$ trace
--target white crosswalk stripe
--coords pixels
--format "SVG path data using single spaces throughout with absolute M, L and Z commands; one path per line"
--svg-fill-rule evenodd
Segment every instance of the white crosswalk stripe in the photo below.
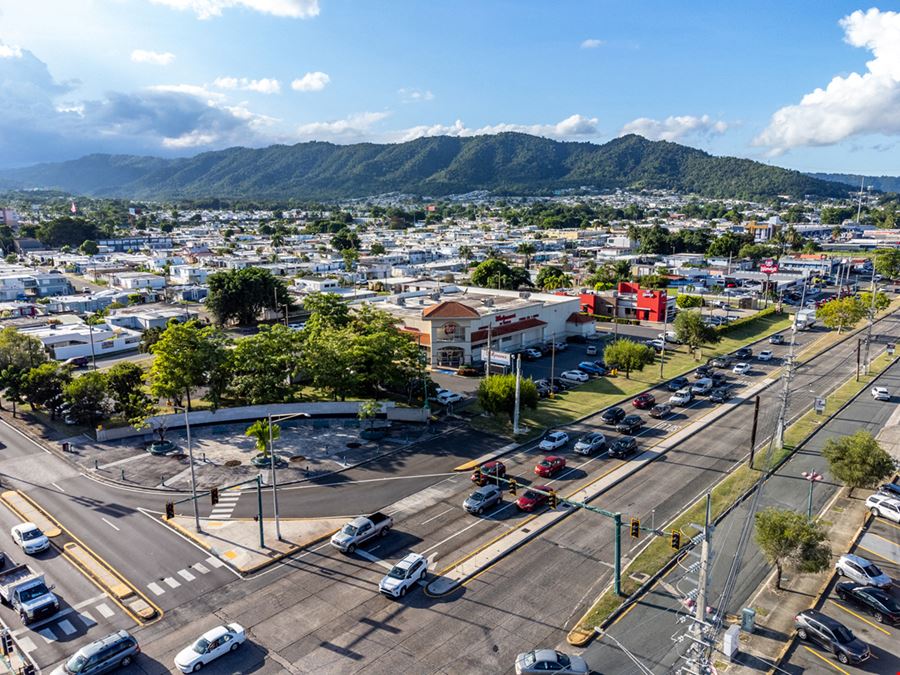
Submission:
M 33 641 L 29 637 L 25 636 L 18 639 L 18 645 L 24 652 L 29 653 L 33 651 L 37 648 Z
M 163 583 L 164 583 L 173 589 L 178 588 L 181 584 L 172 577 L 167 577 L 163 579 Z
M 83 623 L 89 628 L 97 624 L 92 615 L 88 611 L 79 612 L 79 616 Z
M 96 610 L 105 618 L 109 618 L 109 617 L 113 616 L 114 612 L 104 603 L 96 606 Z
M 202 574 L 207 574 L 210 570 L 205 566 L 201 563 L 196 563 L 192 566 L 195 571 L 196 571 Z
M 224 566 L 223 562 L 214 556 L 211 556 L 206 559 L 206 562 L 214 568 L 219 568 Z
M 67 636 L 71 635 L 77 632 L 75 627 L 69 620 L 65 619 L 65 620 L 60 621 L 58 625 L 60 629 Z
M 234 490 L 220 493 L 219 499 L 219 503 L 212 508 L 209 518 L 213 519 L 225 519 L 229 518 L 234 510 L 241 495 L 241 490 Z
M 188 582 L 189 582 L 195 579 L 195 575 L 192 574 L 186 570 L 180 570 L 176 573 Z
M 153 581 L 152 583 L 149 583 L 147 587 L 157 596 L 164 594 L 166 591 Z
M 56 637 L 54 633 L 48 628 L 43 629 L 36 631 L 44 640 L 48 644 L 56 641 Z

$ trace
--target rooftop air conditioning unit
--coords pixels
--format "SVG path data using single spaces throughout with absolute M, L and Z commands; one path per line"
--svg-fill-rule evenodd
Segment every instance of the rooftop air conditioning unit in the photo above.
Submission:
M 520 291 L 519 293 L 519 297 L 523 299 L 527 299 L 530 297 L 531 293 L 528 291 Z
M 482 301 L 484 306 L 488 307 L 492 307 L 494 306 L 494 302 L 493 298 L 486 298 Z

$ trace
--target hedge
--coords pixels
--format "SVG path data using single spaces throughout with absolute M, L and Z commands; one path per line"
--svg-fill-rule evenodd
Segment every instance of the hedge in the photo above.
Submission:
M 728 324 L 716 327 L 716 332 L 720 335 L 725 335 L 732 329 L 752 322 L 775 313 L 777 308 L 773 305 L 756 313 L 756 314 L 739 319 Z

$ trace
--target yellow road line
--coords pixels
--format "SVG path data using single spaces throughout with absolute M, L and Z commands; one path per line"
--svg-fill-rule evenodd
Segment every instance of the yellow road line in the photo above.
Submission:
M 850 675 L 850 673 L 839 666 L 833 663 L 831 660 L 827 659 L 806 645 L 802 645 L 808 652 L 821 660 L 844 675 Z
M 847 613 L 852 615 L 863 622 L 889 636 L 890 632 L 863 617 L 859 614 L 831 599 L 827 600 Z
M 900 544 L 892 541 L 880 535 L 871 532 L 867 532 L 866 535 L 874 537 L 880 539 L 885 542 L 893 546 L 900 547 Z
M 857 548 L 862 550 L 881 559 L 891 563 L 898 563 L 894 560 L 876 552 L 863 546 L 858 543 Z
M 881 518 L 876 521 L 879 523 L 889 525 L 889 526 L 894 528 L 900 530 L 900 525 L 891 522 L 886 519 Z

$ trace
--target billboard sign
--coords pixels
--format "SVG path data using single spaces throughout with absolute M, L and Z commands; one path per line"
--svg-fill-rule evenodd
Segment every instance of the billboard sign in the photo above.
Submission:
M 490 350 L 490 359 L 491 365 L 511 366 L 512 362 L 512 354 L 507 353 L 496 350 Z M 489 350 L 486 348 L 481 348 L 481 358 L 482 362 L 487 362 Z
M 772 274 L 777 273 L 779 268 L 777 262 L 772 259 L 767 259 L 760 264 L 760 271 L 765 274 Z

